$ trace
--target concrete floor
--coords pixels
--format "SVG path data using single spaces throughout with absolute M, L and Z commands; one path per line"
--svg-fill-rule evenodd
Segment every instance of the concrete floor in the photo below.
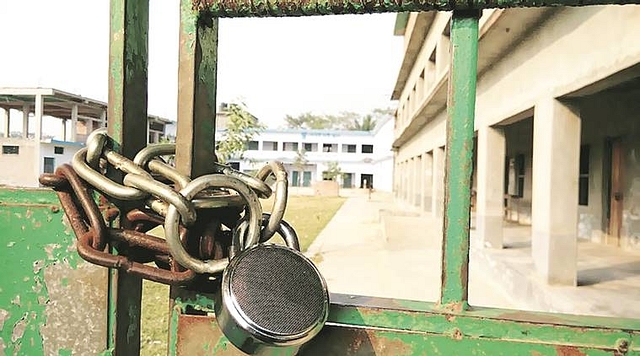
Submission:
M 578 248 L 578 287 L 549 286 L 532 272 L 534 267 L 531 255 L 530 227 L 511 224 L 505 224 L 505 248 L 501 250 L 487 250 L 475 245 L 474 232 L 471 233 L 473 256 L 482 261 L 485 272 L 500 283 L 519 309 L 548 311 L 592 315 L 640 318 L 640 251 L 631 251 L 579 239 Z
M 440 229 L 434 219 L 417 219 L 411 216 L 397 216 L 381 218 L 380 210 L 394 214 L 401 211 L 395 209 L 391 195 L 375 192 L 370 201 L 365 194 L 355 195 L 348 199 L 310 247 L 307 254 L 314 259 L 326 280 L 331 292 L 392 298 L 427 301 L 437 301 L 440 293 L 440 280 L 441 242 Z M 472 264 L 470 276 L 470 302 L 475 305 L 509 308 L 513 305 L 504 294 Z M 391 229 L 394 233 L 388 234 Z
M 349 198 L 311 246 L 306 254 L 314 259 L 326 280 L 331 292 L 426 301 L 437 301 L 440 291 L 441 229 L 438 221 L 405 210 L 394 204 L 390 194 L 375 192 L 370 201 L 364 192 Z M 505 250 L 487 250 L 475 243 L 473 229 L 470 262 L 469 300 L 472 305 L 566 313 L 640 318 L 640 254 L 589 242 L 579 242 L 578 287 L 556 287 L 547 285 L 536 276 L 530 254 L 529 227 L 505 225 Z

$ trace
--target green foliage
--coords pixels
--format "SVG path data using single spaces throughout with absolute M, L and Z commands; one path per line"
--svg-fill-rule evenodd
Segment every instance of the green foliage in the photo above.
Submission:
M 227 128 L 223 138 L 218 144 L 216 152 L 219 160 L 224 163 L 230 159 L 243 159 L 243 153 L 247 150 L 248 141 L 251 141 L 256 134 L 264 130 L 267 127 L 262 124 L 252 115 L 247 111 L 246 106 L 242 103 L 232 103 L 228 105 L 229 117 Z
M 336 178 L 342 174 L 342 172 L 338 162 L 334 161 L 335 162 L 328 162 L 327 164 L 327 168 L 323 173 L 323 179 L 326 180 L 336 180 Z
M 387 118 L 392 117 L 394 113 L 394 109 L 390 108 L 377 108 L 372 110 L 369 114 L 362 116 L 357 113 L 351 112 L 343 112 L 337 115 L 319 114 L 315 114 L 308 112 L 295 116 L 289 115 L 285 116 L 285 122 L 288 128 L 297 129 L 325 129 L 365 131 L 370 131 L 375 129 L 377 123 Z
M 307 163 L 308 163 L 308 159 L 306 157 L 306 151 L 303 149 L 301 149 L 297 151 L 296 156 L 293 163 L 294 167 L 298 169 L 298 170 L 302 170 Z
M 361 119 L 354 119 L 353 123 L 349 128 L 349 130 L 358 131 L 372 131 L 375 127 L 377 123 L 377 120 L 372 117 L 372 115 L 367 115 Z
M 337 116 L 320 114 L 320 115 L 307 112 L 294 117 L 289 115 L 285 116 L 285 121 L 288 128 L 299 129 L 340 129 L 345 128 L 345 124 L 349 122 L 352 117 L 357 117 L 357 114 L 348 112 L 343 112 Z

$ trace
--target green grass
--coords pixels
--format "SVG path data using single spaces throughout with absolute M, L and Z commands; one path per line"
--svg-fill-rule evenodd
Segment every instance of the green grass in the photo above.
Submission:
M 141 355 L 149 356 L 162 355 L 167 355 L 168 320 L 169 304 L 169 290 L 168 286 L 144 280 L 143 289 L 141 332 Z M 302 252 L 306 251 L 322 230 L 346 200 L 341 197 L 320 197 L 290 196 L 284 218 L 288 222 L 294 227 L 298 235 Z M 271 211 L 273 200 L 263 200 L 264 211 Z

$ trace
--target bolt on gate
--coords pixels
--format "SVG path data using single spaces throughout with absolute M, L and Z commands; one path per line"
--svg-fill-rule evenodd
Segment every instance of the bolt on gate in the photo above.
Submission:
M 225 235 L 235 255 L 244 256 L 278 231 L 287 241 L 290 256 L 295 256 L 295 231 L 289 229 L 277 212 L 286 206 L 286 185 L 277 164 L 269 166 L 256 177 L 244 176 L 214 162 L 218 17 L 272 17 L 426 11 L 453 11 L 451 26 L 451 67 L 448 84 L 446 160 L 441 300 L 433 303 L 331 294 L 327 315 L 317 311 L 320 328 L 309 331 L 301 348 L 273 339 L 282 346 L 260 349 L 259 340 L 239 345 L 244 351 L 267 354 L 336 355 L 470 355 L 640 355 L 640 320 L 580 316 L 471 307 L 468 303 L 469 225 L 478 43 L 478 22 L 482 9 L 498 8 L 640 3 L 635 0 L 567 0 L 377 1 L 353 0 L 337 1 L 181 0 L 177 145 L 165 147 L 156 152 L 145 151 L 146 139 L 149 0 L 111 0 L 108 130 L 92 136 L 81 160 L 60 170 L 57 175 L 42 177 L 41 182 L 56 189 L 58 198 L 48 189 L 0 188 L 0 227 L 4 251 L 3 264 L 5 276 L 0 283 L 0 354 L 139 354 L 141 277 L 172 285 L 169 336 L 169 355 L 240 354 L 235 333 L 217 319 L 230 317 L 219 310 L 239 301 L 220 301 L 220 282 L 205 280 L 203 288 L 184 288 L 178 285 L 200 278 L 197 273 L 217 273 L 234 265 L 235 257 L 228 263 L 213 235 Z M 279 178 L 275 189 L 282 205 L 266 216 L 251 203 L 257 196 L 273 193 L 262 181 L 273 172 Z M 193 251 L 180 222 L 196 221 L 195 211 L 215 223 L 198 227 L 200 240 Z M 239 202 L 228 196 L 199 198 L 192 185 L 233 189 L 243 198 Z M 162 224 L 176 232 L 168 243 L 147 238 L 143 232 Z M 202 213 L 202 209 L 226 208 L 249 205 L 245 220 L 235 221 L 241 208 L 230 216 Z M 175 170 L 149 158 L 175 152 Z M 94 177 L 102 161 L 108 163 L 106 182 Z M 228 220 L 240 228 L 223 233 L 216 228 Z M 142 212 L 134 201 L 141 200 L 151 209 Z M 275 328 L 284 322 L 267 319 L 263 322 Z M 97 207 L 93 189 L 104 193 Z M 181 194 L 162 188 L 171 182 Z M 153 261 L 165 268 L 152 268 L 144 263 Z M 80 257 L 109 269 L 80 262 Z M 63 223 L 63 206 L 71 231 Z M 108 244 L 115 248 L 115 253 L 104 252 Z

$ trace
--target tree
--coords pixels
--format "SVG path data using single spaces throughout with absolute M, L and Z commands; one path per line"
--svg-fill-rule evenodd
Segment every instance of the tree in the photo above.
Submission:
M 301 149 L 297 151 L 293 164 L 297 171 L 303 171 L 305 166 L 308 162 L 307 158 L 306 157 L 306 151 L 303 149 Z M 299 173 L 297 177 L 298 181 L 296 182 L 292 182 L 296 185 L 300 185 L 299 179 L 300 180 L 301 178 Z
M 377 121 L 372 115 L 368 114 L 362 118 L 362 120 L 358 119 L 354 119 L 353 123 L 352 124 L 349 128 L 349 130 L 358 131 L 371 131 L 375 129 L 377 122 Z
M 228 105 L 229 118 L 227 128 L 224 133 L 223 138 L 218 144 L 216 152 L 219 161 L 224 163 L 230 159 L 243 159 L 243 154 L 247 149 L 248 144 L 256 134 L 267 128 L 262 124 L 252 115 L 248 112 L 244 103 L 240 102 L 238 103 L 232 103 Z
M 335 162 L 328 162 L 327 164 L 327 168 L 323 173 L 323 180 L 336 180 L 336 178 L 342 174 L 341 168 L 339 167 L 339 163 L 334 161 Z
M 371 131 L 375 129 L 377 123 L 381 122 L 393 116 L 395 111 L 393 108 L 376 108 L 369 113 L 363 116 L 357 113 L 345 111 L 337 115 L 323 114 L 316 114 L 308 112 L 295 116 L 285 115 L 285 122 L 288 128 L 295 129 L 323 129 L 365 131 Z

